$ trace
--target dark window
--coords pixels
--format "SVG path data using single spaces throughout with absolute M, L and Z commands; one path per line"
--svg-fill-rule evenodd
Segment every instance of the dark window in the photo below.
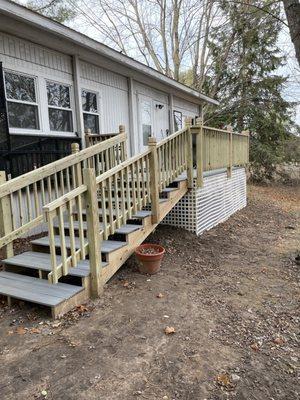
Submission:
M 70 91 L 70 86 L 52 82 L 47 82 L 47 92 L 49 111 L 49 123 L 51 131 L 68 132 L 73 132 L 72 112 L 71 108 Z
M 73 130 L 72 117 L 72 113 L 73 112 L 60 109 L 49 108 L 49 117 L 50 129 L 51 131 L 72 132 Z
M 86 90 L 82 90 L 82 106 L 85 132 L 91 131 L 89 132 L 94 133 L 100 133 L 99 124 L 99 115 L 98 106 L 97 95 L 95 92 L 91 92 Z
M 26 129 L 39 129 L 38 105 L 36 101 L 36 97 L 35 78 L 20 74 L 9 72 L 5 72 L 5 84 L 8 114 L 9 126 L 13 128 Z

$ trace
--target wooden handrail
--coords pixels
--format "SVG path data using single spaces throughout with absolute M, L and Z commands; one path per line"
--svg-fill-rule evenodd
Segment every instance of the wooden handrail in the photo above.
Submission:
M 0 198 L 23 188 L 33 183 L 49 176 L 62 170 L 67 167 L 71 167 L 76 164 L 83 161 L 108 149 L 117 144 L 122 143 L 126 141 L 126 134 L 119 135 L 119 134 L 114 137 L 105 141 L 99 143 L 91 147 L 82 150 L 75 154 L 70 155 L 34 170 L 25 174 L 15 178 L 0 185 Z
M 13 256 L 12 242 L 37 227 L 42 226 L 43 220 L 43 215 L 42 210 L 43 206 L 57 199 L 82 185 L 83 178 L 82 171 L 84 167 L 94 167 L 97 175 L 99 175 L 112 168 L 126 159 L 126 135 L 123 128 L 122 132 L 111 138 L 100 143 L 80 151 L 77 144 L 72 145 L 72 154 L 61 159 L 32 171 L 6 182 L 0 180 L 0 221 L 5 221 L 5 229 L 0 229 L 0 248 L 6 245 L 6 250 L 7 256 Z

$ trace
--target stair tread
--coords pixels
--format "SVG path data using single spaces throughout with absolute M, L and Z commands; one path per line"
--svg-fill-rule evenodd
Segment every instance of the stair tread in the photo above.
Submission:
M 127 224 L 123 225 L 115 231 L 116 233 L 121 234 L 128 234 L 137 230 L 141 228 L 141 225 L 134 225 Z M 78 229 L 79 227 L 79 223 L 78 221 L 74 221 L 74 229 Z M 83 229 L 85 230 L 87 229 L 87 225 L 86 221 L 83 221 Z M 69 228 L 69 224 L 70 223 L 66 222 L 64 224 L 65 229 L 67 229 Z M 57 229 L 59 227 L 59 223 L 57 222 L 56 221 L 54 225 Z M 100 230 L 104 229 L 103 228 L 103 224 L 101 222 L 100 225 Z
M 127 245 L 127 242 L 109 240 L 105 240 L 101 242 L 101 252 L 104 253 L 109 253 Z M 49 246 L 49 238 L 50 237 L 47 236 L 31 241 L 32 244 L 42 246 Z M 60 247 L 60 238 L 59 234 L 54 236 L 55 245 L 56 247 Z M 66 248 L 69 249 L 70 247 L 70 238 L 69 236 L 65 236 Z M 76 249 L 80 249 L 80 242 L 78 237 L 75 237 L 75 245 Z M 86 238 L 84 243 L 88 243 Z
M 41 279 L 23 275 L 4 271 L 0 271 L 0 294 L 48 306 L 55 306 L 84 290 L 83 287 L 63 283 L 51 284 L 48 281 Z
M 178 188 L 166 187 L 168 188 L 164 188 L 162 191 L 162 193 L 167 193 L 172 192 L 178 190 Z
M 135 218 L 145 218 L 151 215 L 151 211 L 145 210 L 141 210 L 143 211 L 138 211 L 134 214 L 132 216 L 133 220 Z
M 45 253 L 29 251 L 4 260 L 1 262 L 6 265 L 10 265 L 40 270 L 50 272 L 52 268 L 51 267 L 51 258 L 49 253 Z M 83 260 L 78 262 L 77 266 L 73 268 L 69 268 L 69 274 L 67 275 L 74 276 L 85 277 L 89 275 L 90 271 L 89 264 L 89 260 Z M 61 261 L 61 257 L 59 255 L 56 257 L 58 265 Z M 108 266 L 106 262 L 102 262 L 102 267 Z

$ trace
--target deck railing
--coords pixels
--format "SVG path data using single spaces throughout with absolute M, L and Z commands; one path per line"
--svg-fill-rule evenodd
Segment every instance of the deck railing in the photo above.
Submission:
M 47 204 L 78 187 L 83 183 L 83 168 L 94 168 L 97 176 L 114 167 L 122 162 L 126 159 L 126 137 L 123 126 L 120 126 L 120 133 L 109 139 L 86 149 L 79 151 L 78 143 L 74 145 L 72 149 L 73 154 L 23 175 L 6 182 L 5 173 L 1 171 L 0 174 L 0 248 L 6 246 L 6 254 L 8 258 L 13 255 L 13 241 L 25 235 L 43 223 L 43 206 Z
M 6 176 L 0 172 L 0 248 L 6 247 L 7 258 L 13 255 L 12 241 L 27 234 L 35 227 L 40 226 L 47 220 L 49 230 L 52 271 L 49 275 L 49 280 L 56 283 L 61 276 L 68 274 L 68 268 L 76 267 L 79 261 L 89 258 L 92 277 L 97 281 L 100 261 L 100 240 L 105 240 L 138 211 L 151 202 L 152 222 L 159 223 L 159 193 L 171 183 L 177 176 L 186 170 L 189 189 L 194 187 L 194 167 L 197 171 L 197 187 L 203 186 L 203 171 L 226 167 L 230 178 L 233 166 L 248 164 L 249 138 L 247 131 L 241 134 L 233 132 L 230 127 L 224 130 L 204 126 L 199 118 L 193 127 L 188 119 L 185 128 L 157 143 L 155 138 L 149 138 L 149 148 L 141 154 L 127 159 L 126 152 L 126 137 L 122 125 L 118 135 L 78 152 L 74 146 L 74 154 L 24 175 L 2 184 Z M 55 236 L 63 248 L 61 258 L 57 258 Z M 67 254 L 65 231 L 67 225 L 69 232 L 69 251 Z M 196 143 L 193 150 L 193 135 Z
M 68 273 L 69 267 L 76 267 L 79 261 L 89 257 L 92 282 L 96 282 L 92 288 L 92 292 L 97 295 L 99 288 L 101 253 L 101 241 L 106 239 L 116 231 L 124 223 L 151 202 L 152 222 L 156 223 L 160 221 L 159 210 L 159 192 L 186 169 L 190 129 L 188 125 L 186 128 L 176 133 L 159 143 L 153 138 L 149 138 L 149 148 L 144 152 L 125 161 L 108 171 L 97 177 L 93 169 L 84 169 L 84 184 L 57 200 L 44 207 L 45 218 L 48 222 L 52 270 L 48 276 L 50 282 L 56 283 L 60 277 Z M 65 248 L 65 221 L 68 221 L 68 228 L 70 239 L 70 253 L 62 252 L 60 262 L 57 262 L 56 246 L 54 237 L 56 232 L 59 236 L 58 242 Z M 86 225 L 87 239 L 84 238 L 83 225 L 83 215 L 86 215 Z M 79 243 L 75 244 L 76 231 L 79 231 Z M 73 218 L 75 214 L 78 220 L 75 225 Z M 85 203 L 85 210 L 81 207 Z
M 125 129 L 124 126 L 120 126 L 120 131 L 117 133 L 112 133 L 98 134 L 94 134 L 89 130 L 86 132 L 85 137 L 85 141 L 86 147 L 89 147 L 104 141 L 105 140 L 112 138 L 121 133 L 125 133 Z

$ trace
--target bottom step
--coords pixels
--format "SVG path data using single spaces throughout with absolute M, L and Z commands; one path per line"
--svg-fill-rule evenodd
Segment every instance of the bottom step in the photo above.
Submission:
M 76 286 L 62 283 L 52 284 L 49 283 L 45 280 L 27 276 L 4 271 L 0 271 L 0 294 L 6 296 L 47 306 L 54 307 L 76 295 L 84 290 L 84 288 L 80 286 Z

